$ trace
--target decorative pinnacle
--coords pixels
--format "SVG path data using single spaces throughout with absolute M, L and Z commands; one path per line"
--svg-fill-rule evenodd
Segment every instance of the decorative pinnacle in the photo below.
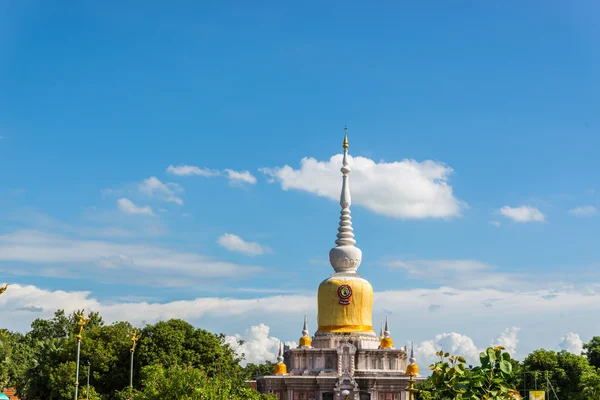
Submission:
M 305 313 L 304 318 L 304 324 L 302 333 L 303 337 L 308 337 L 309 332 L 308 329 L 308 325 L 307 316 Z
M 362 258 L 362 254 L 361 250 L 354 246 L 356 242 L 353 231 L 352 225 L 350 208 L 351 204 L 351 197 L 349 185 L 349 173 L 352 171 L 348 161 L 348 149 L 347 128 L 344 128 L 344 141 L 343 146 L 344 150 L 342 166 L 341 170 L 343 179 L 340 199 L 341 213 L 336 243 L 337 247 L 333 248 L 330 252 L 330 262 L 335 271 L 339 273 L 345 272 L 354 274 L 360 265 Z
M 349 147 L 347 136 L 347 128 L 345 125 L 344 132 L 344 137 L 343 146 L 344 150 L 347 150 Z
M 380 335 L 380 339 L 384 337 L 383 330 L 383 322 L 381 322 L 380 332 L 379 337 Z
M 388 324 L 388 317 L 386 314 L 385 326 L 384 333 L 384 337 L 389 339 L 390 335 Z
M 411 341 L 411 355 L 410 360 L 409 360 L 411 364 L 415 363 L 416 362 L 416 358 L 414 356 L 414 342 Z
M 280 341 L 279 352 L 277 360 L 279 364 L 283 363 L 283 356 L 284 348 L 283 343 L 284 342 Z

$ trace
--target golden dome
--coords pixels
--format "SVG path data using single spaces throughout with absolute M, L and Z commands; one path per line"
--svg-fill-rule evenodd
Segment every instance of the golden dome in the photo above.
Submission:
M 277 375 L 282 375 L 287 374 L 287 368 L 285 364 L 283 363 L 276 363 L 274 367 L 274 373 Z
M 392 338 L 388 337 L 385 337 L 380 340 L 380 348 L 385 349 L 389 348 L 393 348 L 393 342 Z
M 406 375 L 410 375 L 414 376 L 418 375 L 419 371 L 419 368 L 417 364 L 409 364 L 406 369 Z
M 304 336 L 300 338 L 299 343 L 300 347 L 311 347 L 312 343 L 312 339 L 311 338 L 307 336 Z
M 373 289 L 369 282 L 361 278 L 332 277 L 322 282 L 319 287 L 318 292 L 318 330 L 321 332 L 368 332 L 372 331 L 372 317 Z

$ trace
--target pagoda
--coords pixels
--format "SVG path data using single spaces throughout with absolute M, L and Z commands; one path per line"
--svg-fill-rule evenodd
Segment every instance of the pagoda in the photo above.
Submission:
M 341 214 L 335 247 L 330 250 L 329 257 L 334 273 L 320 284 L 318 290 L 318 327 L 313 337 L 309 335 L 308 322 L 305 314 L 302 334 L 297 348 L 287 348 L 281 343 L 273 375 L 258 377 L 257 388 L 260 392 L 273 394 L 282 400 L 409 400 L 412 394 L 406 391 L 422 378 L 417 377 L 418 369 L 413 354 L 408 365 L 406 346 L 395 348 L 390 334 L 387 316 L 379 336 L 374 332 L 372 324 L 373 290 L 371 284 L 357 273 L 362 260 L 362 252 L 355 244 L 350 207 L 351 199 L 349 180 L 351 169 L 349 162 L 347 132 L 345 128 L 343 147 L 341 204 Z

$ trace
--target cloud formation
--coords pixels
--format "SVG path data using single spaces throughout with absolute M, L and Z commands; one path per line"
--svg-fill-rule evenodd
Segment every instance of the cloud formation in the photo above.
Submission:
M 398 348 L 408 340 L 414 340 L 418 351 L 418 362 L 422 367 L 435 360 L 435 352 L 441 349 L 465 356 L 470 363 L 476 363 L 479 351 L 491 344 L 501 344 L 521 358 L 534 349 L 556 347 L 560 326 L 545 326 L 544 331 L 539 330 L 540 322 L 561 318 L 562 325 L 567 324 L 577 331 L 592 336 L 595 331 L 595 322 L 586 317 L 600 313 L 600 295 L 563 290 L 550 300 L 543 297 L 548 291 L 511 292 L 492 289 L 481 290 L 444 288 L 375 292 L 374 321 L 384 317 L 376 312 L 385 309 L 388 314 L 402 316 L 390 318 L 390 329 Z M 100 312 L 106 322 L 128 320 L 137 326 L 171 318 L 180 318 L 215 332 L 225 331 L 234 337 L 254 341 L 242 351 L 250 356 L 250 349 L 256 353 L 249 361 L 256 361 L 273 353 L 271 337 L 288 341 L 299 338 L 304 313 L 309 313 L 309 330 L 314 334 L 314 311 L 316 307 L 316 295 L 268 295 L 264 297 L 243 298 L 200 297 L 196 299 L 159 302 L 142 299 L 117 300 L 113 299 L 101 300 L 86 291 L 50 291 L 31 286 L 12 283 L 7 292 L 0 296 L 0 321 L 10 321 L 10 326 L 0 326 L 25 332 L 34 318 L 50 318 L 56 309 L 64 309 L 68 314 L 77 308 Z M 427 308 L 432 304 L 443 304 L 442 312 L 428 313 Z M 483 305 L 484 300 L 493 300 L 493 311 Z M 232 334 L 245 331 L 250 326 L 259 326 L 237 336 Z M 575 343 L 570 334 L 563 342 Z M 267 327 L 260 327 L 259 321 Z M 267 331 L 268 326 L 275 327 Z
M 492 343 L 493 346 L 500 346 L 504 347 L 507 352 L 513 357 L 516 353 L 517 345 L 519 341 L 517 335 L 520 330 L 520 327 L 513 327 L 505 329 Z
M 229 169 L 225 169 L 226 174 L 228 179 L 230 183 L 241 183 L 256 184 L 257 180 L 249 171 L 237 171 Z
M 17 262 L 25 264 L 17 270 L 19 274 L 36 273 L 46 274 L 59 269 L 75 276 L 92 278 L 100 273 L 99 268 L 111 267 L 113 271 L 102 271 L 101 278 L 107 279 L 112 277 L 116 279 L 136 274 L 138 283 L 154 284 L 158 282 L 167 286 L 189 286 L 195 283 L 189 278 L 217 279 L 222 277 L 237 278 L 245 278 L 264 270 L 261 266 L 241 265 L 219 260 L 196 253 L 181 251 L 172 248 L 142 244 L 120 243 L 104 240 L 87 240 L 75 239 L 64 236 L 36 231 L 22 230 L 0 236 L 0 262 Z
M 259 325 L 252 326 L 245 330 L 244 334 L 236 334 L 232 336 L 226 336 L 225 340 L 236 352 L 240 356 L 244 356 L 244 360 L 241 364 L 244 366 L 248 363 L 252 363 L 256 364 L 268 361 L 274 362 L 278 355 L 278 351 L 281 340 L 270 335 L 270 327 L 261 322 Z M 284 342 L 284 344 L 293 348 L 297 347 L 296 342 Z
M 167 169 L 168 173 L 179 176 L 202 176 L 206 177 L 217 176 L 221 173 L 219 171 L 211 170 L 207 168 L 200 168 L 196 166 L 182 165 L 176 166 L 170 165 Z
M 517 275 L 499 272 L 497 268 L 484 262 L 477 260 L 456 260 L 396 260 L 384 262 L 388 267 L 406 271 L 411 278 L 430 283 L 449 285 L 456 288 L 476 288 L 493 287 L 500 288 L 508 285 L 514 286 Z
M 226 249 L 230 251 L 237 252 L 252 256 L 259 255 L 272 252 L 270 251 L 272 250 L 268 247 L 255 242 L 249 242 L 245 241 L 237 235 L 229 233 L 226 233 L 219 237 L 217 241 L 219 245 Z
M 157 177 L 152 176 L 142 182 L 139 186 L 140 191 L 147 196 L 156 198 L 163 201 L 170 202 L 180 205 L 183 205 L 183 199 L 177 195 L 183 192 L 183 188 L 175 183 L 163 183 Z
M 569 210 L 569 214 L 570 214 L 577 217 L 591 217 L 597 215 L 598 211 L 596 207 L 592 206 L 580 206 L 573 209 Z
M 148 215 L 153 216 L 155 215 L 152 210 L 151 206 L 138 206 L 132 201 L 126 198 L 122 198 L 118 200 L 118 206 L 119 210 L 127 214 L 142 215 Z
M 447 181 L 453 170 L 446 165 L 429 160 L 421 162 L 409 159 L 398 162 L 376 162 L 366 157 L 351 157 L 352 172 L 349 176 L 353 202 L 366 207 L 376 213 L 395 218 L 408 219 L 437 218 L 449 218 L 459 216 L 466 204 L 455 197 L 452 188 Z M 302 159 L 300 169 L 296 170 L 289 166 L 270 168 L 261 168 L 260 171 L 271 178 L 270 182 L 279 182 L 283 190 L 301 190 L 334 200 L 339 200 L 341 184 L 341 176 L 342 154 L 331 156 L 330 161 L 321 161 L 308 157 Z
M 578 334 L 572 332 L 568 332 L 566 336 L 560 338 L 560 342 L 558 346 L 558 350 L 565 350 L 569 352 L 577 355 L 581 355 L 583 351 L 583 342 Z
M 522 223 L 525 222 L 545 222 L 545 215 L 541 211 L 536 208 L 529 206 L 523 206 L 515 207 L 503 206 L 499 211 L 502 215 L 516 222 Z
M 468 364 L 478 364 L 479 360 L 479 354 L 481 351 L 470 337 L 454 332 L 446 333 L 437 334 L 434 339 L 423 341 L 415 347 L 416 357 L 420 365 L 427 366 L 439 361 L 439 357 L 435 353 L 442 350 L 453 355 L 460 355 L 464 357 Z
M 201 168 L 197 166 L 183 165 L 176 166 L 170 165 L 167 169 L 167 173 L 179 176 L 201 176 L 205 177 L 222 176 L 226 177 L 231 184 L 257 184 L 257 179 L 248 170 L 238 171 L 231 169 L 225 169 L 222 171 L 216 170 L 212 170 L 208 168 Z

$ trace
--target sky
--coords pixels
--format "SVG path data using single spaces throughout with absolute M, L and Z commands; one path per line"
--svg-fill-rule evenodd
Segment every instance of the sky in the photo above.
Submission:
M 479 350 L 492 343 L 505 345 L 517 359 L 538 348 L 581 351 L 581 344 L 600 333 L 600 266 L 598 247 L 600 196 L 600 68 L 598 4 L 592 1 L 412 2 L 173 2 L 63 1 L 60 5 L 26 0 L 0 3 L 0 281 L 11 285 L 0 298 L 0 327 L 26 332 L 33 318 L 49 318 L 57 308 L 99 311 L 107 322 L 128 319 L 138 326 L 170 318 L 182 318 L 200 327 L 244 340 L 248 361 L 276 360 L 277 341 L 298 342 L 306 312 L 311 333 L 316 329 L 316 288 L 333 272 L 327 258 L 338 231 L 342 133 L 347 125 L 350 144 L 353 225 L 364 258 L 359 273 L 375 287 L 374 326 L 389 315 L 391 332 L 397 347 L 414 340 L 421 364 L 428 364 L 439 347 L 476 359 Z

